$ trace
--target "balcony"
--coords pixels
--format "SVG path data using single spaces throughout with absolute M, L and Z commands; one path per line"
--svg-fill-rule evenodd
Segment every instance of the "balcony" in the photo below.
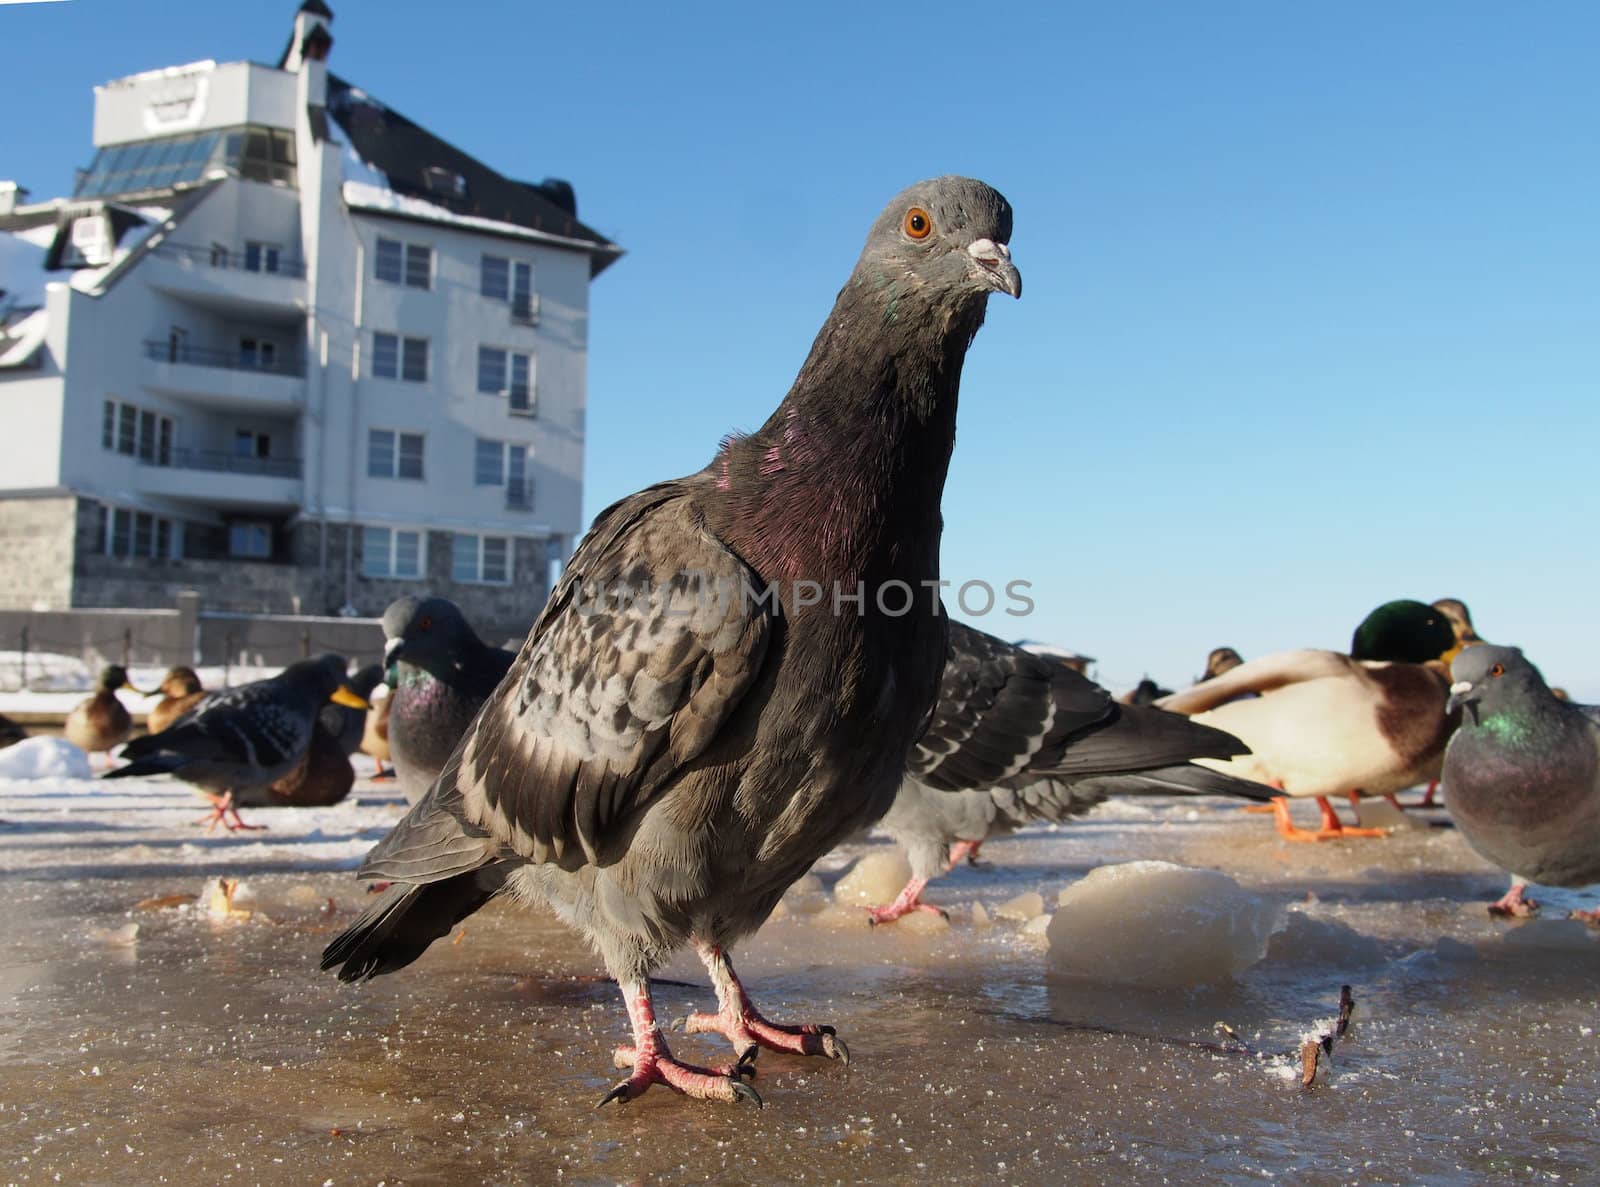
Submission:
M 302 462 L 298 459 L 260 458 L 219 451 L 180 448 L 170 451 L 171 464 L 160 464 L 149 459 L 140 459 L 140 487 L 142 492 L 202 501 L 218 509 L 261 509 L 299 506 L 302 498 Z
M 151 286 L 170 295 L 241 318 L 282 322 L 304 316 L 308 302 L 304 262 L 254 251 L 240 252 L 217 247 L 203 248 L 164 243 L 154 247 L 142 268 Z
M 505 489 L 505 505 L 508 510 L 529 511 L 533 510 L 534 492 L 534 484 L 531 478 L 508 480 Z
M 301 358 L 264 356 L 235 350 L 198 347 L 172 341 L 148 340 L 144 343 L 145 363 L 141 382 L 149 389 L 181 399 L 234 410 L 260 412 L 296 412 L 303 406 L 305 395 L 305 362 Z

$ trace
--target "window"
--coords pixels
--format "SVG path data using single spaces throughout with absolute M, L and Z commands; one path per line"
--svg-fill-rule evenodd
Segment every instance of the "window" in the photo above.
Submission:
M 511 540 L 501 536 L 483 536 L 459 533 L 454 535 L 452 549 L 452 579 L 459 582 L 507 584 L 511 581 Z
M 372 428 L 369 432 L 368 461 L 367 473 L 371 477 L 423 480 L 424 435 Z
M 532 267 L 530 263 L 491 255 L 482 255 L 480 267 L 480 293 L 487 298 L 512 303 L 513 317 L 522 320 L 533 320 L 529 314 L 536 314 L 537 307 L 533 300 L 532 281 Z
M 424 289 L 431 289 L 432 267 L 432 248 L 426 245 L 413 244 L 380 237 L 376 242 L 375 263 L 375 274 L 378 280 Z
M 246 179 L 292 186 L 296 182 L 293 133 L 283 130 L 252 127 L 227 133 L 224 144 L 225 159 Z
M 226 245 L 213 242 L 210 248 L 210 264 L 214 267 L 228 267 L 230 251 Z
M 172 555 L 173 525 L 170 519 L 145 512 L 122 508 L 106 507 L 105 552 L 107 556 L 124 557 L 166 558 Z
M 479 438 L 476 442 L 475 459 L 475 485 L 503 485 L 505 478 L 505 446 L 503 442 Z
M 271 438 L 270 434 L 253 430 L 240 429 L 235 431 L 234 446 L 234 456 L 244 458 L 269 458 L 271 454 Z
M 244 269 L 255 272 L 279 272 L 280 249 L 275 245 L 255 241 L 246 241 L 244 257 Z
M 511 351 L 497 347 L 479 346 L 477 389 L 480 393 L 507 396 L 509 412 L 521 415 L 533 415 L 533 357 L 528 353 Z
M 273 535 L 270 523 L 251 521 L 235 521 L 229 525 L 229 555 L 233 557 L 262 559 L 271 557 Z
M 428 362 L 429 344 L 428 339 L 378 332 L 374 336 L 372 372 L 375 377 L 398 378 L 414 382 L 426 382 L 428 375 Z
M 421 576 L 423 556 L 422 535 L 419 531 L 368 526 L 363 528 L 361 571 L 363 576 L 385 578 L 416 578 Z
M 245 368 L 267 370 L 276 370 L 276 343 L 267 340 L 243 336 L 240 340 L 240 365 Z
M 174 429 L 173 418 L 120 401 L 106 400 L 103 404 L 102 431 L 102 448 L 139 459 L 146 464 L 168 466 L 172 464 Z
M 429 165 L 423 171 L 424 186 L 433 193 L 448 197 L 460 199 L 466 198 L 467 184 L 463 175 L 435 165 Z

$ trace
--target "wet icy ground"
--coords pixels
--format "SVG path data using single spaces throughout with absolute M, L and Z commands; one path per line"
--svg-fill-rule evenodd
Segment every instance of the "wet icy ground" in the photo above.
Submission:
M 929 891 L 954 917 L 869 931 L 858 914 L 803 895 L 739 953 L 741 969 L 772 1017 L 835 1023 L 855 1057 L 849 1067 L 763 1053 L 757 1082 L 766 1109 L 688 1103 L 660 1089 L 625 1107 L 592 1108 L 614 1079 L 609 1049 L 626 1035 L 621 1003 L 587 951 L 555 922 L 509 907 L 490 907 L 405 972 L 354 988 L 316 971 L 317 953 L 366 898 L 348 871 L 401 810 L 392 791 L 363 780 L 351 801 L 328 810 L 256 812 L 270 832 L 208 837 L 188 824 L 202 805 L 180 786 L 131 780 L 110 786 L 46 780 L 0 786 L 0 1181 L 20 1183 L 652 1183 L 715 1179 L 822 1182 L 1594 1182 L 1600 1151 L 1600 941 L 1555 909 L 1583 898 L 1542 892 L 1550 918 L 1528 926 L 1492 922 L 1482 908 L 1504 883 L 1449 829 L 1407 829 L 1384 841 L 1292 846 L 1227 804 L 1157 800 L 1107 806 L 1086 821 L 987 845 L 988 868 L 957 870 Z M 985 926 L 973 916 L 1036 888 L 1048 903 L 1094 865 L 1138 857 L 1223 869 L 1291 910 L 1264 959 L 1229 986 L 1154 992 L 1052 974 L 1043 938 L 1004 918 Z M 1358 998 L 1354 1025 L 1310 1091 L 1299 1089 L 1296 1047 L 1326 1023 L 1346 982 Z M 703 973 L 691 959 L 669 968 L 659 1004 L 667 1017 L 711 1002 Z M 175 894 L 205 894 L 220 875 L 245 880 L 232 917 L 217 903 L 134 906 Z M 818 870 L 825 887 L 857 857 L 886 847 L 875 838 L 830 857 Z M 684 1057 L 722 1061 L 721 1040 L 678 1038 Z M 1219 1019 L 1235 1028 L 1249 1052 L 1215 1031 Z

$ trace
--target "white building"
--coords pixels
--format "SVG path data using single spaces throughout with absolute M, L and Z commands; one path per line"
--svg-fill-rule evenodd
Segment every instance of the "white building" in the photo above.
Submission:
M 178 588 L 199 588 L 208 610 L 377 614 L 398 593 L 424 588 L 453 597 L 489 632 L 525 629 L 544 600 L 551 560 L 563 559 L 580 529 L 589 284 L 622 250 L 579 221 L 570 185 L 508 180 L 327 71 L 332 14 L 320 0 L 306 0 L 279 65 L 204 62 L 134 75 L 95 89 L 95 154 L 71 197 L 30 204 L 16 183 L 0 183 L 0 567 L 0 608 L 170 605 Z

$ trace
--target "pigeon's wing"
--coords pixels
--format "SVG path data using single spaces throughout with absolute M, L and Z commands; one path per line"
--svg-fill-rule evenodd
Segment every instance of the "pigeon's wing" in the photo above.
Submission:
M 1266 692 L 1289 685 L 1318 679 L 1354 676 L 1366 678 L 1361 663 L 1335 651 L 1308 649 L 1276 653 L 1249 661 L 1227 672 L 1157 701 L 1158 708 L 1191 716 L 1206 711 L 1243 695 Z
M 670 482 L 639 493 L 604 512 L 573 558 L 504 681 L 477 717 L 431 790 L 367 858 L 362 875 L 409 881 L 437 881 L 507 855 L 572 867 L 603 862 L 609 830 L 647 802 L 710 744 L 762 670 L 772 626 L 770 604 L 748 595 L 758 586 L 754 572 L 708 531 L 687 488 Z
M 983 788 L 1058 758 L 1068 738 L 1114 712 L 1110 694 L 1063 664 L 1031 653 L 985 633 L 952 621 L 949 625 L 947 659 L 935 709 L 907 764 L 911 773 L 927 785 L 944 791 Z
M 294 760 L 303 753 L 309 741 L 313 722 L 285 696 L 286 690 L 275 680 L 264 680 L 226 690 L 208 693 L 167 729 L 130 742 L 122 754 L 131 761 L 159 754 L 174 754 L 194 759 L 244 764 L 270 769 Z

